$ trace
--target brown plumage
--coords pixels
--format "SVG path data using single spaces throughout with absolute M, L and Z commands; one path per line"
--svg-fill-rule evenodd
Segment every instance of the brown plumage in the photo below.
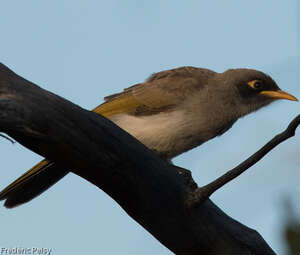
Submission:
M 280 90 L 272 78 L 259 71 L 247 69 L 231 69 L 223 73 L 217 73 L 207 69 L 191 67 L 182 67 L 156 73 L 150 76 L 146 82 L 129 87 L 122 92 L 106 97 L 104 103 L 97 107 L 93 111 L 108 118 L 124 129 L 158 154 L 161 158 L 169 160 L 176 156 L 193 148 L 227 131 L 237 119 L 266 105 L 278 99 L 298 100 L 289 94 Z M 31 169 L 6 188 L 0 194 L 0 200 L 6 199 L 5 206 L 10 208 L 29 201 L 47 189 L 68 173 L 70 169 L 60 169 L 56 164 L 45 159 Z

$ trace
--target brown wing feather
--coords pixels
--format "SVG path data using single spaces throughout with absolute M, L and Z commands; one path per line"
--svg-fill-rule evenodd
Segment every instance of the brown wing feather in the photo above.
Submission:
M 120 113 L 126 113 L 138 115 L 145 115 L 154 114 L 163 110 L 168 110 L 178 105 L 187 98 L 203 87 L 209 78 L 213 76 L 215 72 L 205 69 L 190 67 L 182 67 L 156 73 L 152 75 L 143 83 L 134 85 L 126 89 L 122 92 L 105 97 L 106 102 L 103 104 L 95 108 L 94 111 L 107 117 Z

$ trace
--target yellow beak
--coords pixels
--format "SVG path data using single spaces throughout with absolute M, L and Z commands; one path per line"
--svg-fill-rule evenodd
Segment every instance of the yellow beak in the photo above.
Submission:
M 275 99 L 284 99 L 294 101 L 298 101 L 298 99 L 292 95 L 286 92 L 281 90 L 276 90 L 278 91 L 261 91 L 260 94 L 268 96 Z

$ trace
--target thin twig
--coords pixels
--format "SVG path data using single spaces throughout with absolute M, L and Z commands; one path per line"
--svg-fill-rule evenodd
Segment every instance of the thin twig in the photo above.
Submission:
M 229 182 L 237 177 L 248 169 L 256 163 L 262 158 L 269 152 L 279 144 L 291 137 L 295 135 L 295 131 L 300 123 L 300 115 L 299 115 L 293 119 L 288 126 L 285 131 L 277 135 L 259 150 L 244 161 L 234 168 L 230 170 L 220 177 L 208 184 L 199 188 L 192 193 L 188 204 L 193 205 L 201 203 L 202 201 L 208 198 L 217 190 Z

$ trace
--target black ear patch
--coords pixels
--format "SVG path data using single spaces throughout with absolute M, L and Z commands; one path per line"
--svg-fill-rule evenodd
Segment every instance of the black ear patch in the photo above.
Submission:
M 237 87 L 238 91 L 242 98 L 251 98 L 257 95 L 261 90 L 255 89 L 248 85 L 247 82 L 244 82 L 237 85 Z

